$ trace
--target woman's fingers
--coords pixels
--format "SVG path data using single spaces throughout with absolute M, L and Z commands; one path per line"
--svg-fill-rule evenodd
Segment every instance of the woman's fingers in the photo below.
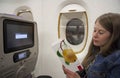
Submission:
M 63 70 L 64 74 L 66 74 L 65 69 L 66 69 L 64 65 L 62 65 Z
M 80 77 L 77 73 L 70 70 L 66 68 L 65 68 L 64 64 L 62 67 L 65 74 L 66 74 L 66 78 L 80 78 Z

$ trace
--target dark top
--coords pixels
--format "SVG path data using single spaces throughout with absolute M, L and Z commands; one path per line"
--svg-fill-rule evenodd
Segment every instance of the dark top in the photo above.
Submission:
M 87 78 L 120 78 L 120 50 L 118 50 L 114 52 L 106 57 L 104 57 L 100 54 L 97 55 L 94 61 L 89 67 L 86 76 L 87 74 Z

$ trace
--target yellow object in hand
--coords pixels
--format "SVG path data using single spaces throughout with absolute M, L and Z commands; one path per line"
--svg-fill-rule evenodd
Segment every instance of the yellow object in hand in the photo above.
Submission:
M 76 55 L 75 54 L 72 49 L 64 49 L 62 53 L 63 53 L 63 56 L 66 62 L 72 63 L 76 61 L 77 59 Z

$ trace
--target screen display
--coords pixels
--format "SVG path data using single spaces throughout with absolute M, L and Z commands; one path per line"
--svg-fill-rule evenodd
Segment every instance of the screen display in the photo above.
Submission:
M 26 52 L 22 53 L 21 52 L 18 56 L 19 61 L 21 59 L 23 59 L 27 57 L 27 56 Z
M 34 45 L 34 23 L 19 21 L 12 20 L 8 19 L 5 19 L 3 23 L 4 27 L 3 25 L 3 30 L 4 34 L 3 32 L 4 40 L 3 38 L 4 42 L 4 52 L 7 53 L 8 53 L 19 50 L 31 47 Z

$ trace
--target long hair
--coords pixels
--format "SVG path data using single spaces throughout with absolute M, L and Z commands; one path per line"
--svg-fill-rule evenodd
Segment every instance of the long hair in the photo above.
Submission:
M 103 29 L 104 28 L 111 33 L 111 37 L 107 43 L 108 44 L 106 44 L 101 48 L 97 47 L 93 45 L 93 41 L 91 41 L 90 48 L 89 46 L 88 52 L 85 58 L 82 63 L 84 67 L 87 67 L 90 63 L 91 62 L 95 59 L 95 55 L 98 53 L 99 53 L 105 57 L 114 52 L 116 51 L 114 50 L 120 49 L 119 45 L 118 47 L 118 43 L 120 40 L 119 41 L 120 37 L 120 14 L 116 13 L 107 13 L 102 15 L 96 19 L 95 23 L 98 22 L 99 22 L 102 27 L 103 25 Z

